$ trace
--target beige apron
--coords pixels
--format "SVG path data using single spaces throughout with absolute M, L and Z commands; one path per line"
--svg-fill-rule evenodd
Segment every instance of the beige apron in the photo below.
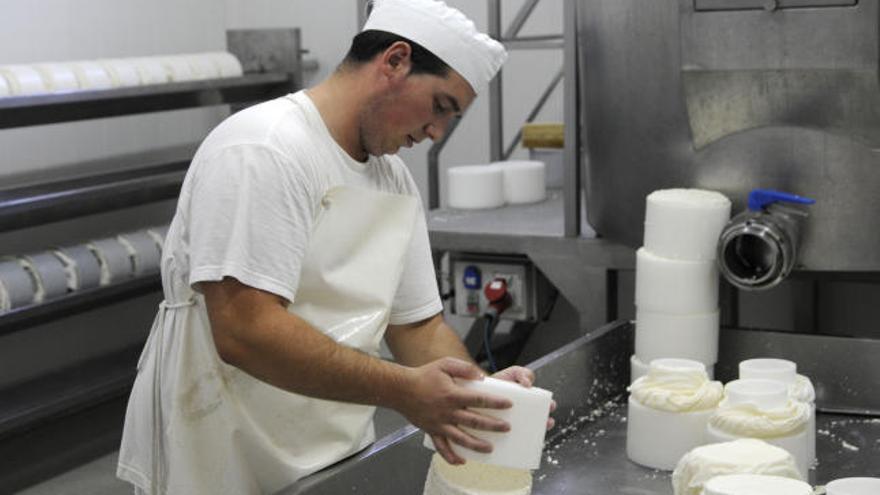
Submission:
M 166 300 L 162 303 L 138 367 L 139 371 L 130 401 L 120 456 L 119 476 L 158 494 L 242 494 L 275 492 L 303 477 L 360 450 L 375 440 L 372 422 L 374 407 L 315 399 L 290 393 L 259 381 L 218 359 L 202 297 L 174 279 L 173 261 L 164 260 L 163 274 Z M 384 333 L 418 210 L 416 198 L 353 188 L 333 188 L 325 194 L 305 258 L 295 301 L 289 309 L 337 342 L 376 356 Z M 152 483 L 139 475 L 141 471 L 152 472 Z M 328 362 L 325 373 L 335 371 Z

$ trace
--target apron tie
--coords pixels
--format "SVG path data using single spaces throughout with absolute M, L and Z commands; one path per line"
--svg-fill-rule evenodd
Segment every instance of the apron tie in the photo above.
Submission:
M 177 302 L 168 302 L 167 300 L 163 300 L 160 304 L 160 308 L 165 309 L 177 309 L 191 306 L 195 305 L 195 300 L 192 296 L 188 299 L 183 301 Z

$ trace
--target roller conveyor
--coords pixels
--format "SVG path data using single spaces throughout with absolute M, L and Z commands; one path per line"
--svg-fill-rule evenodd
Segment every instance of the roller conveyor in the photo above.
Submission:
M 531 364 L 540 386 L 553 390 L 559 407 L 554 415 L 558 425 L 546 443 L 541 467 L 534 474 L 533 494 L 595 494 L 663 495 L 672 494 L 670 473 L 641 467 L 629 461 L 626 455 L 626 385 L 628 380 L 633 330 L 630 321 L 610 324 L 563 347 Z M 422 446 L 422 433 L 411 425 L 378 440 L 367 450 L 300 481 L 278 493 L 283 494 L 387 493 L 388 484 L 393 484 L 395 493 L 421 494 L 432 452 Z M 811 484 L 820 485 L 839 477 L 880 475 L 880 417 L 868 415 L 820 414 L 817 418 L 818 465 L 810 472 Z

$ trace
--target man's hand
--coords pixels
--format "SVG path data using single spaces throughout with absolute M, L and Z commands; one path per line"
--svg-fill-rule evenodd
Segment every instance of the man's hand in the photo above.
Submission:
M 479 452 L 488 453 L 492 451 L 492 444 L 476 437 L 459 428 L 463 426 L 476 430 L 503 432 L 509 431 L 509 424 L 502 420 L 475 412 L 468 408 L 505 409 L 513 406 L 508 399 L 480 393 L 462 387 L 455 383 L 454 378 L 473 380 L 483 379 L 483 372 L 478 367 L 465 361 L 453 358 L 443 358 L 416 368 L 411 368 L 405 389 L 408 393 L 401 397 L 396 409 L 412 423 L 430 435 L 438 453 L 450 464 L 463 464 L 465 460 L 453 452 L 450 442 Z
M 519 366 L 512 366 L 499 371 L 491 376 L 494 378 L 514 382 L 526 387 L 531 387 L 535 379 L 535 373 L 530 369 Z M 555 418 L 549 417 L 547 421 L 547 431 L 555 426 Z M 551 400 L 550 413 L 554 412 L 556 408 L 556 402 Z

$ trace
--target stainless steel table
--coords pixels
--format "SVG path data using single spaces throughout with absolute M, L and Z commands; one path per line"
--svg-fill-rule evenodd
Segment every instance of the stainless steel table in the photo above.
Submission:
M 529 365 L 536 371 L 538 385 L 552 390 L 559 407 L 554 415 L 559 425 L 547 441 L 541 467 L 534 472 L 533 494 L 626 495 L 667 495 L 672 493 L 670 473 L 645 468 L 630 462 L 625 453 L 626 425 L 625 389 L 629 379 L 629 358 L 632 353 L 633 328 L 630 322 L 611 323 L 559 349 Z M 365 451 L 304 479 L 282 491 L 284 495 L 357 493 L 368 494 L 421 494 L 432 452 L 422 446 L 422 434 L 412 426 L 407 426 L 381 439 Z M 880 417 L 821 414 L 817 417 L 818 465 L 810 473 L 812 484 L 823 484 L 838 477 L 859 476 L 880 476 Z

